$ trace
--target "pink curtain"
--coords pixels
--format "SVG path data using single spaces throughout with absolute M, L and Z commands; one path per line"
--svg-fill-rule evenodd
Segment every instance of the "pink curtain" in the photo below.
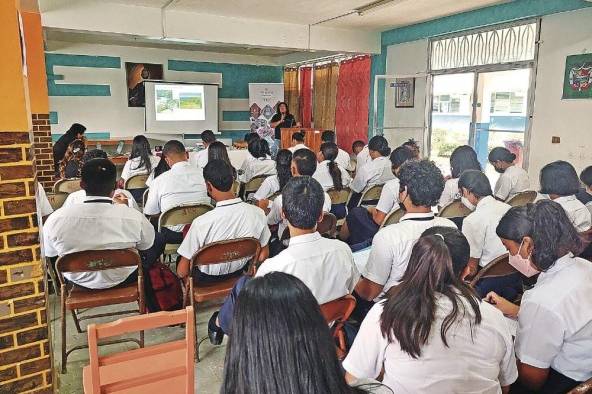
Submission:
M 312 119 L 312 67 L 300 67 L 300 82 L 299 86 L 300 90 L 300 98 L 299 102 L 300 106 L 300 119 L 296 119 L 299 120 L 304 128 L 310 128 Z
M 370 78 L 371 58 L 367 55 L 342 62 L 340 68 L 337 89 L 337 94 L 335 120 L 335 129 L 337 136 L 338 145 L 343 149 L 351 153 L 351 146 L 354 140 L 360 140 L 367 141 L 368 135 L 368 118 L 369 108 Z

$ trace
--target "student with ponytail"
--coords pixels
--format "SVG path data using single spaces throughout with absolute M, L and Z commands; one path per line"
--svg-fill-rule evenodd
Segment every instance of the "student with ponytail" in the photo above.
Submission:
M 349 186 L 351 182 L 351 178 L 346 170 L 340 166 L 336 161 L 339 150 L 336 144 L 331 142 L 325 142 L 320 146 L 320 151 L 317 155 L 318 164 L 317 169 L 313 176 L 321 185 L 325 191 L 332 189 L 340 190 Z
M 253 197 L 258 202 L 258 206 L 267 212 L 271 201 L 267 199 L 274 194 L 280 192 L 292 177 L 291 168 L 292 156 L 292 152 L 286 149 L 282 149 L 277 153 L 275 161 L 276 163 L 276 175 L 270 176 L 265 179 Z

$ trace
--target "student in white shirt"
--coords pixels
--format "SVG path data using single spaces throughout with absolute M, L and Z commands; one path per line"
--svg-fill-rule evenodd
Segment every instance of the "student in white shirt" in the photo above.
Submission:
M 446 181 L 442 195 L 439 201 L 439 207 L 443 207 L 455 200 L 460 199 L 458 184 L 458 181 L 462 173 L 467 170 L 476 170 L 481 171 L 481 166 L 478 160 L 477 154 L 473 148 L 467 145 L 456 147 L 450 157 L 450 162 L 451 178 Z
M 164 158 L 171 169 L 156 178 L 151 183 L 146 203 L 144 207 L 144 214 L 155 217 L 172 208 L 186 203 L 205 203 L 209 204 L 211 200 L 208 196 L 202 170 L 190 164 L 183 144 L 176 140 L 171 140 L 164 145 L 163 152 Z M 161 231 L 167 243 L 172 244 L 179 244 L 183 241 L 182 226 L 176 226 L 172 228 L 162 228 Z
M 278 152 L 275 160 L 276 164 L 276 174 L 265 178 L 261 185 L 253 197 L 257 201 L 257 205 L 267 213 L 268 213 L 271 200 L 267 199 L 276 193 L 280 192 L 292 176 L 291 168 L 292 158 L 293 156 L 291 150 L 283 149 Z
M 592 225 L 592 219 L 591 214 L 585 205 L 576 198 L 576 194 L 579 190 L 580 184 L 575 168 L 569 163 L 565 161 L 555 161 L 544 166 L 540 172 L 540 193 L 546 195 L 553 200 L 562 206 L 570 220 L 579 233 L 589 230 Z
M 131 177 L 136 175 L 151 174 L 153 170 L 158 164 L 160 162 L 160 158 L 153 155 L 151 149 L 148 139 L 142 135 L 138 135 L 133 138 L 131 155 L 125 164 L 121 174 L 121 177 L 124 183 Z
M 123 189 L 114 189 L 112 196 L 114 202 L 125 205 L 138 211 L 142 212 L 130 191 Z M 63 206 L 69 206 L 77 204 L 83 204 L 86 200 L 86 190 L 79 190 L 78 191 L 70 193 L 64 202 Z
M 511 334 L 503 315 L 493 306 L 481 301 L 471 288 L 460 279 L 466 265 L 454 260 L 447 239 L 455 237 L 454 243 L 463 240 L 457 229 L 436 228 L 433 232 L 424 235 L 414 244 L 410 259 L 400 284 L 390 290 L 385 299 L 375 305 L 367 315 L 343 364 L 348 382 L 356 378 L 377 378 L 384 369 L 383 383 L 396 393 L 509 393 L 509 387 L 518 377 Z
M 400 188 L 398 198 L 399 202 L 406 212 L 399 223 L 383 227 L 373 238 L 371 251 L 366 265 L 361 272 L 363 278 L 358 282 L 355 293 L 359 301 L 359 316 L 363 316 L 365 311 L 372 306 L 372 300 L 376 301 L 392 287 L 399 283 L 406 269 L 413 245 L 426 229 L 436 226 L 456 227 L 453 222 L 445 218 L 435 217 L 431 208 L 436 205 L 444 187 L 444 180 L 442 174 L 432 161 L 425 160 L 417 161 L 413 160 L 405 163 L 399 171 Z
M 274 160 L 271 159 L 271 155 L 268 143 L 265 139 L 253 139 L 248 145 L 248 150 L 252 158 L 248 158 L 244 161 L 242 166 L 238 173 L 238 180 L 242 183 L 247 183 L 256 176 L 268 176 L 275 175 L 276 172 Z
M 413 153 L 407 148 L 402 146 L 395 149 L 390 155 L 391 169 L 395 177 L 385 183 L 376 207 L 356 207 L 350 210 L 344 223 L 340 231 L 339 238 L 347 242 L 351 245 L 357 245 L 372 239 L 387 216 L 390 212 L 399 208 L 398 200 L 399 190 L 399 180 L 397 176 L 401 166 L 408 160 L 413 159 Z
M 257 207 L 246 203 L 232 193 L 233 176 L 232 167 L 227 163 L 221 160 L 215 160 L 208 163 L 204 169 L 204 175 L 208 193 L 216 202 L 216 206 L 213 210 L 198 217 L 192 222 L 189 231 L 178 249 L 178 253 L 181 257 L 177 267 L 177 273 L 180 278 L 185 279 L 190 275 L 189 269 L 191 258 L 203 247 L 218 241 L 249 237 L 258 239 L 262 248 L 258 261 L 263 261 L 267 258 L 269 250 L 268 245 L 270 234 L 264 213 Z M 196 268 L 192 275 L 197 283 L 205 283 L 221 281 L 233 276 L 241 275 L 245 268 L 248 258 L 235 261 Z
M 291 142 L 291 146 L 289 149 L 293 154 L 296 150 L 303 149 L 309 149 L 304 143 L 305 138 L 304 136 L 304 132 L 296 132 L 292 134 Z
M 582 249 L 582 241 L 563 209 L 557 203 L 547 200 L 543 200 L 534 204 L 510 209 L 500 222 L 497 232 L 510 254 L 510 264 L 526 276 L 533 276 L 540 272 L 534 287 L 524 293 L 519 307 L 492 292 L 486 298 L 508 316 L 519 318 L 515 344 L 516 356 L 518 360 L 519 383 L 527 390 L 549 393 L 565 393 L 581 382 L 592 378 L 592 295 L 592 265 L 589 261 L 574 257 Z
M 585 205 L 592 214 L 592 166 L 589 166 L 582 171 L 580 175 L 580 181 L 584 184 L 584 188 L 581 188 L 576 195 L 577 199 Z
M 282 196 L 285 200 L 285 204 L 282 208 L 282 213 L 287 218 L 290 234 L 289 247 L 276 256 L 268 259 L 257 269 L 256 278 L 275 271 L 287 273 L 295 276 L 304 282 L 310 290 L 319 304 L 327 303 L 351 293 L 359 278 L 359 274 L 355 266 L 351 250 L 346 244 L 338 240 L 323 238 L 316 230 L 318 222 L 322 221 L 324 200 L 324 193 L 318 182 L 309 176 L 293 177 L 282 191 Z M 225 332 L 229 332 L 236 298 L 247 279 L 241 279 L 221 309 L 219 317 L 219 325 Z
M 317 157 L 318 162 L 317 169 L 313 175 L 313 178 L 319 182 L 325 191 L 332 189 L 340 190 L 348 187 L 351 181 L 351 177 L 347 171 L 337 163 L 338 148 L 336 144 L 331 142 L 326 142 L 321 144 Z
M 42 185 L 38 181 L 36 192 L 36 201 L 38 212 L 38 218 L 40 222 L 44 222 L 50 214 L 54 212 L 53 208 L 50 203 L 48 199 L 45 191 Z
M 363 145 L 363 141 L 361 147 L 359 144 L 360 141 L 355 141 L 353 146 L 354 154 L 357 150 L 356 159 L 356 172 L 363 167 L 372 160 L 370 154 L 368 145 Z
M 130 248 L 138 248 L 144 266 L 148 267 L 158 260 L 164 249 L 164 243 L 161 237 L 156 237 L 153 226 L 141 213 L 111 199 L 116 181 L 116 169 L 114 164 L 106 159 L 93 159 L 84 164 L 82 171 L 81 186 L 86 192 L 86 199 L 84 203 L 62 207 L 49 217 L 43 229 L 45 256 L 52 258 L 82 251 L 95 250 L 112 250 Z M 110 288 L 123 283 L 132 283 L 137 277 L 136 267 L 122 267 L 108 270 L 63 274 L 67 280 L 85 288 L 96 289 Z
M 217 140 L 212 130 L 205 130 L 200 135 L 204 149 L 197 152 L 196 157 L 197 166 L 203 169 L 207 165 L 208 161 L 208 154 L 209 146 Z
M 516 155 L 512 153 L 507 149 L 503 147 L 496 147 L 489 152 L 488 160 L 497 172 L 501 174 L 496 183 L 494 190 L 494 197 L 502 201 L 506 201 L 521 192 L 526 191 L 530 188 L 530 182 L 527 172 L 519 166 L 515 165 Z
M 368 147 L 371 161 L 362 166 L 358 166 L 355 176 L 350 187 L 353 193 L 349 203 L 349 208 L 355 207 L 359 201 L 363 192 L 375 185 L 382 185 L 395 177 L 391 169 L 391 163 L 388 158 L 391 151 L 385 138 L 381 136 L 375 136 L 369 142 Z
M 349 153 L 348 153 L 342 149 L 338 148 L 337 156 L 335 160 L 339 166 L 348 171 L 353 171 L 356 169 L 352 165 L 352 161 L 350 157 Z M 332 143 L 337 144 L 335 131 L 330 130 L 325 130 L 321 135 L 321 141 L 324 143 L 328 142 Z

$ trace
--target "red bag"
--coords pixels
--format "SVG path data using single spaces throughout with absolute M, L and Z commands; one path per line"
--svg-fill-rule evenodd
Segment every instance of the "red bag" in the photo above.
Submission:
M 148 299 L 147 305 L 150 312 L 165 311 L 170 311 L 182 309 L 183 305 L 183 294 L 180 280 L 171 270 L 168 266 L 159 261 L 148 268 L 148 282 L 145 287 L 145 292 Z

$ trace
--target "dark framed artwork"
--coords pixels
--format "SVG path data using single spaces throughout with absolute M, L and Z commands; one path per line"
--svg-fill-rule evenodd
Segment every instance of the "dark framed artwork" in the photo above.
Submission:
M 126 79 L 128 95 L 128 107 L 145 107 L 145 95 L 144 80 L 164 80 L 163 71 L 163 65 L 161 64 L 137 63 L 127 62 L 125 63 L 126 73 Z
M 566 61 L 563 89 L 563 99 L 592 99 L 592 53 L 587 54 L 567 56 Z
M 398 78 L 394 84 L 395 90 L 395 108 L 414 108 L 415 84 L 415 78 Z

